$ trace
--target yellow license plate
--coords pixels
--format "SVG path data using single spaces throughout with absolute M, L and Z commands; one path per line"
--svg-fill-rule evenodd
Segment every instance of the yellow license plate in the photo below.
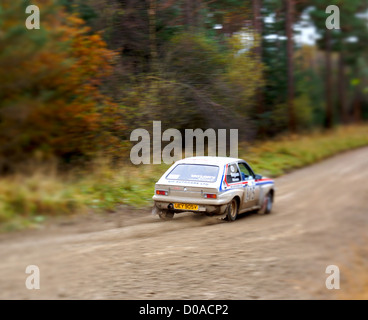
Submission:
M 187 210 L 198 211 L 198 205 L 194 204 L 188 204 L 174 203 L 174 209 Z

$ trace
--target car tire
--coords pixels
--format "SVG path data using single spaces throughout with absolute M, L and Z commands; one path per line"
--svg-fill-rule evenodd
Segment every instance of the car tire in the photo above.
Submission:
M 265 197 L 264 200 L 263 204 L 261 208 L 258 212 L 260 214 L 268 214 L 272 211 L 273 201 L 273 196 L 271 192 L 268 192 Z
M 169 220 L 173 219 L 174 215 L 174 212 L 173 212 L 169 210 L 161 210 L 158 215 L 159 215 L 159 217 L 163 220 Z
M 234 197 L 231 202 L 229 204 L 227 208 L 227 214 L 226 219 L 230 222 L 234 221 L 237 219 L 239 206 L 238 207 L 238 202 Z

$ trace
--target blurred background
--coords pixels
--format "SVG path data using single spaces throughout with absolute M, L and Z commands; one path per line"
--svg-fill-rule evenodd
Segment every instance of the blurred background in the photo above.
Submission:
M 143 127 L 152 130 L 152 120 L 162 120 L 163 130 L 173 127 L 182 130 L 189 128 L 239 128 L 241 140 L 266 139 L 285 132 L 303 132 L 317 128 L 331 128 L 336 125 L 361 122 L 368 117 L 368 36 L 367 29 L 368 19 L 367 2 L 363 0 L 336 1 L 226 0 L 219 1 L 171 0 L 73 0 L 14 1 L 6 0 L 1 3 L 0 20 L 1 26 L 0 41 L 0 171 L 4 173 L 14 170 L 16 165 L 32 158 L 43 159 L 55 158 L 62 164 L 83 163 L 92 159 L 99 152 L 118 158 L 128 156 L 130 148 L 129 137 L 132 130 Z M 26 8 L 32 4 L 38 5 L 41 13 L 40 30 L 25 28 Z M 340 29 L 327 30 L 325 20 L 335 12 L 326 13 L 326 8 L 333 3 L 340 8 Z
M 315 280 L 317 289 L 309 297 L 332 297 L 324 286 L 326 264 L 346 265 L 364 294 L 356 297 L 366 299 L 368 290 L 367 271 L 366 252 L 356 254 L 364 263 L 342 261 L 342 251 L 353 252 L 350 244 L 358 242 L 359 251 L 368 247 L 360 235 L 366 233 L 366 148 L 342 157 L 277 179 L 276 214 L 268 216 L 267 224 L 253 216 L 233 224 L 212 225 L 194 220 L 168 225 L 153 223 L 150 211 L 155 183 L 168 167 L 164 164 L 133 166 L 129 158 L 132 145 L 129 134 L 139 127 L 152 132 L 152 121 L 162 121 L 162 129 L 239 129 L 239 157 L 246 159 L 257 173 L 276 177 L 324 159 L 342 151 L 368 145 L 368 1 L 362 0 L 0 0 L 0 242 L 1 257 L 1 297 L 162 298 L 193 298 L 193 287 L 197 292 L 196 299 L 254 298 L 253 287 L 268 290 L 267 298 L 306 297 L 304 289 L 298 281 L 306 276 Z M 32 262 L 47 272 L 46 290 L 39 296 L 24 290 L 24 267 Z M 42 228 L 46 225 L 51 227 L 43 242 L 24 231 L 25 239 L 3 232 L 29 228 Z M 37 5 L 40 11 L 40 29 L 27 29 L 25 22 L 32 15 L 25 10 L 31 5 Z M 204 270 L 204 259 L 213 266 L 208 276 L 215 288 L 207 289 L 206 279 L 194 269 Z M 47 223 L 85 212 L 87 218 L 78 222 Z M 230 273 L 222 284 L 224 264 L 229 271 L 238 266 L 239 274 Z M 61 273 L 70 280 L 74 293 L 64 288 L 66 281 L 58 278 Z M 97 239 L 92 231 L 117 228 Z M 326 29 L 326 20 L 333 15 L 332 23 L 340 29 Z M 197 241 L 208 233 L 218 235 L 211 241 Z M 88 233 L 78 238 L 59 236 L 68 233 Z M 273 283 L 269 287 L 268 274 L 274 274 Z M 328 5 L 335 5 L 334 11 L 326 13 Z M 172 281 L 173 271 L 178 277 L 178 283 Z M 233 243 L 234 234 L 243 241 Z M 345 298 L 355 297 L 344 290 Z M 181 238 L 191 245 L 183 247 Z M 175 260 L 185 267 L 177 269 Z M 239 259 L 245 252 L 247 261 Z M 198 280 L 187 280 L 188 274 Z

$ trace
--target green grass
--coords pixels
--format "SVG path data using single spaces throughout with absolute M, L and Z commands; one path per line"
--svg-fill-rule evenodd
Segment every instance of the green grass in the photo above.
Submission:
M 14 175 L 0 179 L 0 230 L 5 231 L 37 226 L 44 222 L 50 216 L 79 214 L 91 211 L 103 213 L 116 211 L 119 205 L 126 205 L 136 207 L 147 207 L 151 205 L 151 200 L 154 190 L 154 184 L 169 166 L 165 165 L 146 165 L 138 167 L 127 165 L 118 170 L 111 169 L 104 161 L 97 161 L 89 172 L 75 172 L 66 176 L 59 175 L 51 168 L 35 168 L 33 175 Z M 259 142 L 252 145 L 240 144 L 239 157 L 246 159 L 257 173 L 272 177 L 276 177 L 290 171 L 316 162 L 343 151 L 363 146 L 368 145 L 368 126 L 363 124 L 358 126 L 340 127 L 329 132 L 277 137 L 273 141 Z
M 239 151 L 239 157 L 246 159 L 257 173 L 276 177 L 295 169 L 309 165 L 341 152 L 368 145 L 368 126 L 364 125 L 356 126 L 339 127 L 333 130 L 326 132 L 317 132 L 310 134 L 303 135 L 281 136 L 271 141 L 256 143 L 252 146 L 242 145 Z
M 0 179 L 0 231 L 8 231 L 30 227 L 36 227 L 50 216 L 71 215 L 92 211 L 101 213 L 114 212 L 119 205 L 128 205 L 134 207 L 142 207 L 149 206 L 154 190 L 154 184 L 162 174 L 169 166 L 165 165 L 136 167 L 132 165 L 124 167 L 118 170 L 113 170 L 101 160 L 88 174 L 77 172 L 66 177 L 53 173 L 49 173 L 47 169 L 36 168 L 32 176 L 16 175 Z

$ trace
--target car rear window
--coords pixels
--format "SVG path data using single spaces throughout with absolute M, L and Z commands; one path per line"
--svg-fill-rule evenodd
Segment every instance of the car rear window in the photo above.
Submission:
M 207 165 L 187 164 L 179 164 L 167 175 L 166 179 L 171 180 L 183 180 L 190 181 L 211 182 L 215 182 L 217 178 L 219 170 L 218 166 Z

